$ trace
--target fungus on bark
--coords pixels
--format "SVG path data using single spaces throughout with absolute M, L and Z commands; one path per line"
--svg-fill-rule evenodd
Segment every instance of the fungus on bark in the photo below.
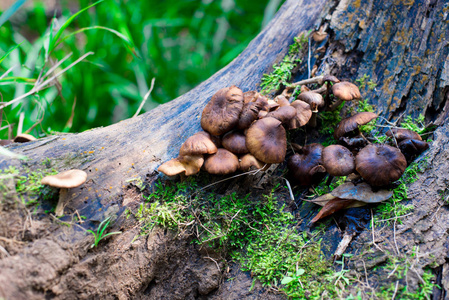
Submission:
M 333 94 L 337 99 L 337 101 L 331 106 L 330 110 L 335 110 L 342 102 L 343 101 L 349 101 L 361 99 L 361 95 L 360 91 L 356 85 L 350 82 L 345 81 L 341 81 L 341 82 L 336 83 L 332 86 L 332 90 Z
M 396 139 L 397 143 L 399 143 L 402 141 L 407 139 L 422 140 L 421 136 L 417 133 L 411 130 L 406 129 L 402 128 L 391 128 L 384 134 L 390 138 L 393 137 Z
M 202 165 L 203 165 L 204 161 L 203 155 L 184 155 L 170 160 L 159 166 L 157 170 L 163 173 L 168 176 L 174 176 L 183 173 L 187 176 L 193 175 L 199 172 Z
M 294 180 L 294 182 L 302 186 L 307 186 L 319 182 L 323 178 L 326 173 L 326 171 L 322 163 L 322 151 L 324 147 L 320 144 L 314 143 L 305 146 L 298 150 L 298 152 L 296 153 L 287 160 L 287 166 L 289 170 L 290 175 Z
M 333 176 L 346 176 L 350 174 L 355 170 L 355 166 L 354 157 L 350 150 L 343 146 L 339 145 L 331 145 L 324 148 L 322 152 L 322 157 L 323 165 L 328 173 Z
M 81 170 L 73 169 L 74 170 L 69 170 L 58 173 L 59 174 L 45 176 L 41 181 L 41 184 L 50 186 L 60 188 L 59 200 L 55 209 L 55 216 L 62 216 L 64 212 L 64 208 L 67 203 L 69 199 L 68 193 L 68 189 L 74 188 L 80 186 L 86 181 L 87 177 L 87 173 Z
M 352 142 L 348 138 L 360 137 L 365 143 L 361 146 L 365 146 L 366 141 L 362 134 L 361 134 L 359 130 L 359 126 L 364 125 L 376 118 L 377 118 L 377 114 L 370 112 L 360 112 L 351 117 L 345 119 L 339 122 L 334 132 L 334 138 L 338 141 L 343 141 L 350 146 Z
M 248 128 L 246 135 L 246 145 L 251 154 L 252 154 L 259 160 L 266 163 L 280 163 L 284 161 L 286 153 L 286 147 L 287 143 L 286 136 L 286 132 L 279 120 L 269 117 L 267 117 L 256 121 Z
M 210 101 L 206 105 L 202 113 L 201 122 L 201 127 L 206 131 L 213 135 L 219 136 L 231 130 L 236 127 L 239 121 L 239 117 L 243 107 L 243 93 L 237 86 L 230 86 L 232 87 L 223 88 L 213 95 Z
M 16 136 L 13 141 L 17 143 L 24 143 L 36 140 L 37 139 L 33 136 L 29 134 L 28 134 L 23 133 Z
M 398 145 L 399 148 L 402 153 L 405 157 L 407 161 L 407 163 L 409 163 L 415 159 L 416 157 L 429 148 L 429 144 L 426 142 L 421 140 L 415 139 L 406 139 L 401 141 Z
M 233 173 L 238 169 L 239 165 L 238 157 L 231 152 L 223 148 L 219 148 L 217 152 L 207 157 L 204 163 L 204 168 L 208 173 L 218 175 L 224 175 L 228 174 Z
M 217 146 L 213 142 L 209 133 L 202 131 L 196 133 L 187 139 L 182 145 L 179 152 L 179 156 L 191 155 L 212 154 L 217 152 Z
M 383 144 L 371 144 L 363 148 L 357 155 L 355 159 L 356 169 L 362 177 L 372 186 L 385 186 L 399 179 L 404 172 L 407 165 L 406 159 L 399 149 Z
M 223 136 L 222 143 L 223 147 L 228 150 L 235 154 L 245 154 L 249 152 L 246 146 L 246 138 L 244 134 L 238 131 L 231 131 L 233 132 L 229 132 Z

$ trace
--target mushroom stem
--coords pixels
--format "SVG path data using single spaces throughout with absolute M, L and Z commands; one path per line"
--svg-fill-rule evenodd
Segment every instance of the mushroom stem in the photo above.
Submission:
M 321 94 L 324 92 L 325 92 L 329 89 L 325 86 L 327 85 L 324 85 L 319 88 L 311 91 L 313 92 Z
M 302 85 L 310 84 L 315 83 L 322 83 L 324 76 L 320 75 L 322 76 L 318 76 L 311 78 L 303 80 L 290 84 L 289 87 L 294 87 Z
M 308 123 L 307 123 L 310 127 L 315 128 L 317 125 L 317 114 L 316 112 L 312 112 L 312 115 Z
M 55 209 L 55 215 L 56 217 L 60 217 L 64 215 L 64 209 L 67 204 L 68 200 L 68 189 L 66 188 L 61 188 L 59 194 L 59 199 L 57 205 Z
M 330 111 L 333 111 L 337 109 L 339 105 L 343 102 L 341 99 L 337 99 L 335 103 L 332 104 L 329 108 Z

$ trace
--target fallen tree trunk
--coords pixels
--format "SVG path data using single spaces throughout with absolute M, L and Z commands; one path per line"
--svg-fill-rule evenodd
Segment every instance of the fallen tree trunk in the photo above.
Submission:
M 362 92 L 386 120 L 397 121 L 407 114 L 416 117 L 424 113 L 427 123 L 442 125 L 429 152 L 429 167 L 413 186 L 411 196 L 416 207 L 414 214 L 404 219 L 404 225 L 386 227 L 376 243 L 383 244 L 377 248 L 370 247 L 378 259 L 368 263 L 363 259 L 363 265 L 370 270 L 388 258 L 386 252 L 393 253 L 398 249 L 406 254 L 419 246 L 421 250 L 432 249 L 432 255 L 421 256 L 413 265 L 415 276 L 410 275 L 408 284 L 418 286 L 423 268 L 429 266 L 442 268 L 444 292 L 449 287 L 446 261 L 449 223 L 434 220 L 446 220 L 449 213 L 438 195 L 446 190 L 447 176 L 447 155 L 443 150 L 448 142 L 449 129 L 445 123 L 448 114 L 449 84 L 449 6 L 443 1 L 392 1 L 381 3 L 353 1 L 290 1 L 284 4 L 272 22 L 255 38 L 244 52 L 226 67 L 188 93 L 143 115 L 103 128 L 94 129 L 83 133 L 49 137 L 30 143 L 9 147 L 12 151 L 26 155 L 31 159 L 26 162 L 0 160 L 0 168 L 11 166 L 32 171 L 41 167 L 43 162 L 59 170 L 73 168 L 84 169 L 88 174 L 88 180 L 84 186 L 72 190 L 73 196 L 67 209 L 89 218 L 79 226 L 63 227 L 49 217 L 37 218 L 17 213 L 7 221 L 5 211 L 0 222 L 0 244 L 5 249 L 14 249 L 0 260 L 0 296 L 9 299 L 37 299 L 45 297 L 72 298 L 117 298 L 142 297 L 163 298 L 164 291 L 172 294 L 174 299 L 204 297 L 227 298 L 223 287 L 218 294 L 210 294 L 220 286 L 221 266 L 213 260 L 204 259 L 195 247 L 183 241 L 173 242 L 161 231 L 154 232 L 148 237 L 131 244 L 137 225 L 123 219 L 117 224 L 126 232 L 115 238 L 110 247 L 89 251 L 91 240 L 81 227 L 89 228 L 110 216 L 121 216 L 126 208 L 138 204 L 141 200 L 139 195 L 129 187 L 129 182 L 139 178 L 146 184 L 152 184 L 159 176 L 155 170 L 163 162 L 177 156 L 181 143 L 188 137 L 200 129 L 199 118 L 206 103 L 218 89 L 234 84 L 244 91 L 257 89 L 263 74 L 270 72 L 272 65 L 282 60 L 295 36 L 327 23 L 329 38 L 324 43 L 325 55 L 314 54 L 319 45 L 312 44 L 313 54 L 310 61 L 318 65 L 318 72 L 331 74 L 352 80 L 368 77 L 376 87 L 365 84 Z M 357 240 L 373 246 L 372 232 L 364 231 Z M 188 252 L 191 258 L 186 262 L 175 261 L 180 251 Z M 368 287 L 375 288 L 374 280 L 367 275 Z M 382 274 L 378 281 L 389 281 L 388 274 Z M 353 289 L 362 289 L 361 284 L 354 284 Z M 163 279 L 177 277 L 170 283 Z M 357 252 L 355 244 L 348 249 Z M 304 56 L 302 70 L 308 60 Z M 171 262 L 176 268 L 166 268 Z M 354 262 L 356 267 L 363 270 L 360 264 Z

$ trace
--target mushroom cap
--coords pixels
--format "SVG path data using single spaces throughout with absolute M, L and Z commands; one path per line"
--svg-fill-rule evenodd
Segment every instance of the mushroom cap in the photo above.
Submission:
M 41 184 L 59 188 L 71 188 L 78 187 L 86 181 L 87 177 L 87 173 L 84 171 L 76 169 L 72 169 L 74 170 L 69 170 L 58 173 L 59 174 L 45 176 L 41 181 Z
M 266 117 L 272 117 L 279 120 L 280 121 L 284 124 L 289 122 L 291 120 L 296 117 L 297 113 L 297 112 L 296 108 L 289 105 L 287 106 L 283 106 L 278 108 L 277 110 L 269 112 Z
M 204 163 L 204 168 L 208 173 L 218 175 L 224 175 L 229 174 L 234 172 L 238 169 L 239 163 L 237 156 L 231 152 L 223 148 L 219 148 L 217 152 L 207 157 Z
M 266 164 L 262 162 L 255 158 L 252 154 L 249 153 L 244 155 L 239 159 L 239 170 L 243 171 L 244 172 L 249 171 L 251 167 L 255 167 L 256 169 L 260 169 L 264 167 Z
M 160 166 L 159 165 L 158 171 L 163 173 L 168 176 L 173 176 L 185 172 L 185 175 L 188 176 L 193 175 L 199 172 L 202 165 L 203 165 L 204 161 L 203 155 L 187 155 L 183 156 L 180 156 L 166 162 Z
M 251 102 L 257 101 L 256 100 L 257 98 L 260 94 L 256 91 L 252 90 L 254 91 L 248 91 L 244 93 L 243 94 L 244 104 Z
M 312 112 L 317 112 L 320 107 L 324 106 L 325 103 L 323 98 L 321 94 L 311 91 L 306 91 L 308 92 L 303 92 L 298 95 L 298 99 L 303 101 L 309 104 L 312 110 Z
M 249 127 L 252 123 L 254 121 L 258 118 L 259 112 L 262 108 L 263 106 L 261 103 L 257 102 L 251 102 L 243 104 L 243 108 L 241 114 L 240 114 L 237 128 L 240 129 L 245 129 Z
M 37 139 L 33 136 L 29 134 L 28 134 L 23 133 L 16 136 L 13 141 L 17 143 L 23 143 L 35 140 Z
M 332 75 L 325 75 L 323 78 L 323 82 L 327 82 L 338 83 L 341 81 L 338 78 Z
M 282 127 L 282 123 L 276 119 L 271 117 L 267 117 L 256 121 L 248 128 L 246 135 L 246 145 L 251 154 L 252 154 L 259 160 L 266 163 L 280 163 L 285 159 L 287 142 L 285 129 Z
M 289 100 L 284 96 L 283 95 L 279 95 L 277 96 L 276 96 L 275 100 L 279 105 L 281 107 L 285 106 L 289 106 L 290 104 Z
M 206 131 L 213 135 L 221 135 L 233 129 L 238 123 L 240 114 L 243 107 L 243 93 L 237 86 L 233 86 L 224 88 L 215 93 L 205 107 L 202 113 L 201 122 L 201 127 Z
M 421 140 L 411 139 L 405 139 L 398 144 L 399 149 L 406 158 L 408 162 L 412 161 L 414 157 L 418 156 L 418 155 L 429 148 L 429 146 L 427 142 Z
M 245 135 L 241 132 L 237 131 L 231 131 L 233 132 L 229 132 L 223 136 L 222 143 L 223 147 L 228 150 L 235 154 L 244 154 L 249 152 L 246 146 L 246 139 Z
M 183 143 L 179 152 L 179 156 L 193 155 L 208 154 L 212 154 L 217 151 L 217 147 L 213 142 L 209 133 L 202 131 L 196 133 L 190 137 Z
M 377 114 L 376 114 L 372 112 L 360 112 L 351 117 L 344 119 L 337 124 L 337 126 L 334 132 L 334 136 L 336 140 L 338 140 L 342 137 L 347 135 L 352 132 L 358 130 L 358 126 L 366 124 L 377 117 Z
M 297 100 L 293 102 L 292 101 L 291 106 L 295 108 L 297 113 L 295 118 L 294 119 L 290 121 L 288 128 L 291 129 L 295 129 L 303 126 L 307 124 L 312 116 L 312 112 L 311 108 L 309 104 L 305 102 L 300 100 Z
M 322 179 L 325 174 L 325 169 L 322 165 L 322 151 L 324 147 L 320 144 L 314 143 L 305 146 L 287 160 L 287 165 L 290 174 L 294 179 L 296 183 L 302 186 L 307 186 L 317 182 Z
M 346 176 L 354 172 L 355 166 L 354 157 L 350 150 L 343 146 L 339 145 L 331 145 L 324 148 L 322 152 L 322 159 L 323 165 L 328 173 L 333 176 Z
M 342 82 L 335 83 L 332 87 L 332 91 L 335 97 L 336 97 L 341 100 L 346 101 L 351 101 L 357 99 L 361 99 L 361 94 L 359 88 L 354 84 L 350 82 L 344 81 L 340 81 Z
M 383 186 L 399 179 L 404 172 L 407 165 L 406 159 L 399 149 L 383 144 L 371 144 L 363 148 L 357 155 L 355 159 L 356 169 L 363 178 L 372 186 Z
M 389 137 L 390 137 L 394 136 L 398 143 L 400 143 L 402 141 L 407 139 L 422 140 L 421 136 L 417 133 L 411 130 L 406 129 L 402 128 L 390 128 L 385 134 Z

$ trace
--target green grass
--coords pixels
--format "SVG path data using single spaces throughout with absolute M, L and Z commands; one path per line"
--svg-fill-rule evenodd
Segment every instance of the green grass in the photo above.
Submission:
M 92 3 L 86 0 L 79 0 L 77 10 L 71 12 L 68 7 L 62 7 L 62 15 L 53 21 L 46 13 L 51 12 L 40 2 L 34 3 L 31 9 L 20 8 L 27 22 L 7 22 L 0 27 L 0 75 L 14 66 L 7 79 L 3 79 L 1 91 L 2 101 L 7 102 L 29 91 L 41 73 L 49 70 L 55 61 L 61 61 L 69 52 L 74 54 L 62 64 L 59 71 L 90 51 L 95 52 L 59 77 L 57 86 L 53 85 L 3 110 L 2 128 L 10 123 L 15 136 L 20 113 L 25 113 L 24 130 L 34 127 L 31 132 L 35 136 L 51 133 L 55 131 L 76 132 L 111 124 L 132 116 L 136 111 L 144 95 L 148 92 L 151 80 L 156 77 L 154 89 L 144 108 L 144 112 L 171 100 L 193 88 L 235 58 L 261 29 L 277 9 L 276 1 L 270 0 L 251 2 L 241 0 L 219 1 L 143 1 L 105 0 L 94 7 L 75 16 L 76 12 Z M 0 138 L 7 138 L 9 131 L 4 128 L 0 133 Z
M 113 232 L 105 233 L 105 232 L 111 221 L 111 220 L 110 216 L 100 223 L 98 227 L 96 232 L 92 230 L 86 230 L 87 232 L 92 234 L 94 238 L 94 242 L 91 246 L 91 248 L 97 247 L 100 241 L 105 238 L 112 235 L 120 234 L 123 233 L 119 231 L 117 232 Z

